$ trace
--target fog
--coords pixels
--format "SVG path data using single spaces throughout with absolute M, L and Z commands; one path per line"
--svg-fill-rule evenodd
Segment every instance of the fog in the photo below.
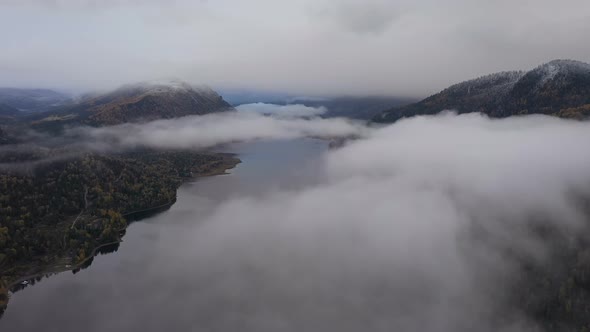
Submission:
M 78 145 L 97 150 L 126 149 L 140 147 L 163 148 L 208 148 L 233 142 L 261 139 L 282 139 L 308 137 L 318 137 L 331 138 L 363 135 L 368 130 L 363 123 L 341 118 L 333 119 L 323 119 L 315 117 L 325 112 L 325 108 L 315 108 L 302 105 L 294 105 L 284 106 L 259 103 L 239 106 L 237 112 L 229 112 L 212 114 L 201 116 L 190 116 L 174 119 L 161 120 L 140 124 L 124 124 L 116 126 L 96 128 L 78 127 L 70 129 L 64 136 L 79 139 Z
M 236 0 L 197 1 L 187 0 L 1 0 L 0 5 L 0 28 L 3 44 L 0 60 L 0 86 L 39 87 L 57 88 L 71 91 L 108 90 L 127 83 L 164 77 L 178 77 L 191 83 L 206 83 L 218 89 L 237 88 L 277 91 L 305 95 L 387 95 L 424 97 L 457 82 L 495 72 L 509 70 L 528 70 L 553 59 L 568 58 L 590 62 L 590 50 L 586 32 L 590 30 L 590 3 L 585 0 L 490 1 L 482 0 L 304 0 L 279 1 L 263 0 L 240 1 Z
M 211 318 L 196 312 L 204 329 L 237 329 L 249 331 L 392 331 L 521 331 L 536 326 L 508 302 L 507 298 L 517 285 L 519 259 L 544 264 L 550 255 L 550 246 L 530 229 L 540 223 L 557 227 L 557 233 L 573 234 L 586 226 L 588 215 L 572 194 L 590 197 L 590 152 L 581 146 L 590 139 L 589 123 L 572 122 L 542 116 L 500 120 L 492 120 L 477 114 L 447 115 L 409 119 L 375 131 L 367 138 L 356 141 L 326 155 L 322 168 L 323 179 L 305 189 L 273 192 L 261 197 L 242 197 L 225 202 L 216 209 L 197 230 L 179 235 L 177 248 L 158 248 L 171 279 L 179 270 L 190 274 L 197 282 L 207 280 L 207 286 L 196 293 L 198 306 L 217 313 Z M 485 230 L 486 237 L 475 239 L 475 228 Z

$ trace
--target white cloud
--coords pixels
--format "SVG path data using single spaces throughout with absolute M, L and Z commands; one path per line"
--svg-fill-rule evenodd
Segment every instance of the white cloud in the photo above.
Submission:
M 222 144 L 240 141 L 248 141 L 258 139 L 284 139 L 305 137 L 309 136 L 330 138 L 362 135 L 368 130 L 362 124 L 346 119 L 298 119 L 291 116 L 265 116 L 252 111 L 240 111 L 197 116 L 191 116 L 175 119 L 155 121 L 143 124 L 124 124 L 116 126 L 97 128 L 89 128 L 85 127 L 71 129 L 67 135 L 80 137 L 92 147 L 97 149 L 130 148 L 141 146 L 160 148 L 207 148 Z M 287 112 L 296 112 L 300 116 L 311 111 L 298 106 L 293 108 L 286 107 Z M 263 107 L 266 111 L 282 112 L 280 107 L 273 106 Z M 318 112 L 315 108 L 310 112 Z

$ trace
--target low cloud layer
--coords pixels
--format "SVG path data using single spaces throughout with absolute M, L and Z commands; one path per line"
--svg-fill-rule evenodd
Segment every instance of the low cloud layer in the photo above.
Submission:
M 370 132 L 363 122 L 342 118 L 319 118 L 328 110 L 323 107 L 314 108 L 296 104 L 292 105 L 280 105 L 258 103 L 238 106 L 238 112 L 227 112 L 160 120 L 144 123 L 127 123 L 115 126 L 99 127 L 67 127 L 62 135 L 53 135 L 33 130 L 22 134 L 18 139 L 22 144 L 0 146 L 0 170 L 22 173 L 34 172 L 40 166 L 60 160 L 74 158 L 82 153 L 91 152 L 104 153 L 123 152 L 139 148 L 204 150 L 218 147 L 231 143 L 261 140 L 280 140 L 310 137 L 329 139 L 338 139 L 364 136 Z
M 588 225 L 588 207 L 582 203 L 590 197 L 590 151 L 584 146 L 590 139 L 590 124 L 536 115 L 496 120 L 477 114 L 458 115 L 450 113 L 437 116 L 406 119 L 389 126 L 365 131 L 363 138 L 324 154 L 314 175 L 318 179 L 298 188 L 274 190 L 258 194 L 227 189 L 230 194 L 205 212 L 194 207 L 209 191 L 186 197 L 191 208 L 174 217 L 173 225 L 162 215 L 162 228 L 148 239 L 145 248 L 121 264 L 136 264 L 134 269 L 120 267 L 116 283 L 100 277 L 83 287 L 103 295 L 99 304 L 91 304 L 89 330 L 111 329 L 156 331 L 170 325 L 180 330 L 301 331 L 537 331 L 537 322 L 517 309 L 522 309 L 511 295 L 523 291 L 518 285 L 523 261 L 559 269 L 561 261 L 552 259 L 552 239 L 579 237 Z M 266 117 L 236 114 L 221 118 L 216 116 L 103 129 L 92 134 L 98 137 L 119 137 L 118 131 L 128 131 L 131 145 L 141 142 L 168 147 L 178 144 L 194 146 L 206 136 L 220 135 L 226 142 L 250 136 L 254 123 L 258 138 L 299 137 L 301 133 L 343 134 L 357 129 L 348 123 L 336 121 L 279 120 Z M 225 182 L 219 178 L 198 185 L 213 191 Z M 533 230 L 541 225 L 551 230 L 551 237 L 542 237 Z M 85 296 L 72 295 L 73 305 L 84 302 Z M 132 294 L 144 294 L 147 287 L 151 302 Z M 146 320 L 112 319 L 132 315 Z M 8 315 L 9 324 L 18 327 L 18 320 Z M 56 298 L 48 291 L 48 302 Z M 129 273 L 142 278 L 124 277 Z
M 170 271 L 181 265 L 207 266 L 195 273 L 197 280 L 214 280 L 200 296 L 198 303 L 218 303 L 220 312 L 236 319 L 228 326 L 249 331 L 296 330 L 357 331 L 361 330 L 440 331 L 518 331 L 535 327 L 535 322 L 516 314 L 507 298 L 517 285 L 521 260 L 542 264 L 549 260 L 551 247 L 531 230 L 534 225 L 547 225 L 570 235 L 586 227 L 589 212 L 575 200 L 576 195 L 590 197 L 590 151 L 581 147 L 590 137 L 590 124 L 545 117 L 531 117 L 494 121 L 477 114 L 448 115 L 410 119 L 373 132 L 369 137 L 326 155 L 323 181 L 302 190 L 278 192 L 262 197 L 244 197 L 223 203 L 196 231 L 187 233 L 181 242 L 193 244 L 170 252 L 163 250 Z M 248 305 L 248 315 L 228 305 L 236 300 Z M 214 319 L 204 324 L 211 328 L 220 327 L 221 322 Z M 477 239 L 475 229 L 486 236 Z
M 192 116 L 175 119 L 156 121 L 144 124 L 125 124 L 116 126 L 99 128 L 75 128 L 68 132 L 69 136 L 77 137 L 88 144 L 92 149 L 104 150 L 141 147 L 164 148 L 208 148 L 223 144 L 241 141 L 249 141 L 259 139 L 282 139 L 299 138 L 308 136 L 330 138 L 362 135 L 367 129 L 362 124 L 346 119 L 314 119 L 301 118 L 324 112 L 322 108 L 309 108 L 301 105 L 283 106 L 261 104 L 239 106 L 239 112 L 234 112 L 201 116 Z M 274 116 L 266 116 L 261 114 L 271 114 Z

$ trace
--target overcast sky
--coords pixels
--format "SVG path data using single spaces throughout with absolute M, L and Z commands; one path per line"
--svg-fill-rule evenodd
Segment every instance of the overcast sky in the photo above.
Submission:
M 205 83 L 217 88 L 239 88 L 282 91 L 294 94 L 317 95 L 342 94 L 379 94 L 405 96 L 425 96 L 456 82 L 496 71 L 531 68 L 555 58 L 569 58 L 590 62 L 590 1 L 586 0 L 445 0 L 293 0 L 287 1 L 265 0 L 0 0 L 0 86 L 52 87 L 79 91 L 110 88 L 124 83 L 149 79 L 176 77 L 194 83 Z

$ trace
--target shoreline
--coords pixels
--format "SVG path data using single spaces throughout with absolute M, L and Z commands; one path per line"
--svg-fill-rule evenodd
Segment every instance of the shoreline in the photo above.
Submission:
M 84 268 L 84 265 L 95 258 L 101 249 L 110 246 L 119 244 L 123 242 L 123 234 L 132 222 L 138 221 L 149 217 L 158 213 L 166 211 L 176 203 L 176 196 L 174 200 L 157 206 L 135 211 L 127 212 L 120 214 L 126 219 L 126 226 L 117 231 L 121 234 L 118 240 L 98 245 L 92 249 L 91 254 L 83 260 L 75 264 L 65 265 L 60 269 L 55 265 L 44 270 L 33 274 L 22 277 L 6 285 L 5 288 L 11 294 L 23 289 L 13 290 L 17 286 L 22 285 L 23 282 L 33 280 L 40 277 L 44 277 L 65 272 L 78 270 Z M 186 182 L 200 178 L 231 174 L 226 171 L 236 168 L 242 162 L 235 154 L 227 153 L 222 154 L 229 158 L 213 169 L 203 173 L 188 177 L 182 179 L 176 190 Z M 136 215 L 146 214 L 145 216 L 134 219 L 132 215 Z M 57 260 L 65 258 L 61 257 Z M 30 284 L 26 284 L 24 288 Z

